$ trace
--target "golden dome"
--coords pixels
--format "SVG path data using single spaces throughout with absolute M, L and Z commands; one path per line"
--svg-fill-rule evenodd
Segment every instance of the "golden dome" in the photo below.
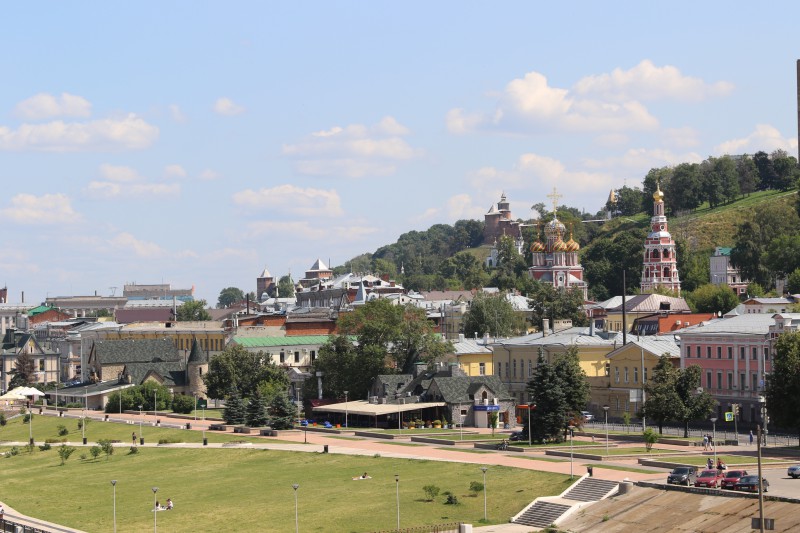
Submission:
M 559 239 L 555 241 L 553 247 L 553 251 L 558 252 L 562 252 L 566 251 L 566 244 L 563 240 Z
M 545 249 L 544 245 L 539 241 L 537 240 L 532 244 L 530 248 L 531 252 L 543 252 Z
M 566 251 L 570 252 L 574 252 L 579 250 L 580 246 L 576 241 L 575 242 L 571 236 L 570 240 L 565 243 Z
M 658 183 L 657 184 L 657 190 L 653 193 L 653 197 L 654 201 L 659 202 L 663 201 L 664 194 L 663 193 L 660 189 L 660 187 Z

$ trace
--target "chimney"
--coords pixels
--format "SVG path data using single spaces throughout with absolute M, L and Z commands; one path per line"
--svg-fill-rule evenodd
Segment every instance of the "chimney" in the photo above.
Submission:
M 544 317 L 542 324 L 542 330 L 543 336 L 547 336 L 549 332 L 550 325 L 549 323 L 549 319 L 545 318 Z
M 465 337 L 463 333 L 459 333 L 458 341 L 461 342 L 463 342 L 465 339 Z
M 595 336 L 595 323 L 594 319 L 591 319 L 590 322 L 590 336 Z

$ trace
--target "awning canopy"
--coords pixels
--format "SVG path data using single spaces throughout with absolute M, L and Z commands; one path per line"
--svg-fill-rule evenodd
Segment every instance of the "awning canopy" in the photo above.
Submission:
M 442 407 L 446 406 L 446 402 L 435 402 L 399 403 L 400 404 L 392 403 L 386 404 L 376 403 L 372 403 L 362 400 L 358 400 L 326 405 L 312 408 L 314 412 L 326 412 L 355 414 L 373 416 L 380 416 L 402 412 L 415 411 L 422 410 L 427 408 Z

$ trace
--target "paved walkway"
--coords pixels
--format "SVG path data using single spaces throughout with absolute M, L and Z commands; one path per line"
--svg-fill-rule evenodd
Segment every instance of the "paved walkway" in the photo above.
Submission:
M 15 523 L 39 530 L 62 533 L 84 533 L 83 531 L 70 528 L 38 519 L 27 516 L 20 513 L 6 504 L 5 502 L 2 502 L 5 511 L 4 516 L 6 521 Z

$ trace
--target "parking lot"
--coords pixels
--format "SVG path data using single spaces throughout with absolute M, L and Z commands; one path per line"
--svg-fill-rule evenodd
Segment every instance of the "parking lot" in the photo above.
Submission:
M 800 479 L 793 479 L 787 475 L 787 466 L 762 468 L 762 476 L 769 482 L 769 488 L 767 494 L 771 496 L 777 496 L 791 498 L 800 498 Z M 746 468 L 749 474 L 753 475 L 757 475 L 757 468 Z M 667 472 L 659 482 L 666 485 Z M 717 489 L 726 492 L 731 492 L 726 489 Z

